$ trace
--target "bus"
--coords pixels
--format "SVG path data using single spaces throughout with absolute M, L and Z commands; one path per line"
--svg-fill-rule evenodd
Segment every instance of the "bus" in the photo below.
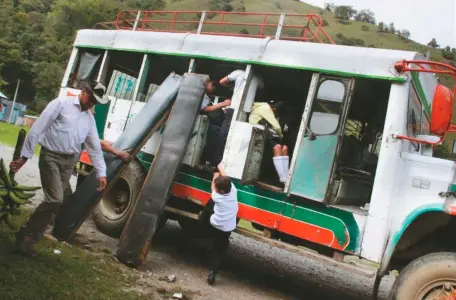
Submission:
M 250 222 L 255 231 L 238 228 L 236 232 L 290 249 L 311 248 L 327 261 L 328 256 L 346 267 L 341 260 L 348 254 L 376 263 L 374 295 L 382 277 L 392 270 L 399 270 L 390 298 L 399 300 L 432 299 L 441 295 L 456 295 L 456 244 L 452 238 L 456 229 L 455 162 L 434 157 L 434 147 L 442 143 L 446 133 L 453 130 L 451 121 L 454 92 L 439 83 L 437 76 L 443 74 L 456 76 L 455 67 L 427 60 L 424 55 L 415 52 L 336 45 L 324 29 L 321 17 L 317 15 L 196 11 L 121 11 L 115 22 L 101 23 L 96 28 L 78 31 L 58 97 L 78 96 L 79 80 L 97 80 L 106 86 L 111 102 L 95 107 L 95 117 L 100 139 L 115 141 L 170 73 L 183 74 L 189 72 L 207 74 L 217 80 L 236 70 L 244 70 L 242 83 L 234 90 L 219 88 L 211 98 L 215 103 L 231 98 L 234 111 L 222 159 L 238 190 L 239 208 L 238 217 L 243 224 Z M 200 114 L 195 122 L 194 130 L 161 220 L 162 225 L 169 219 L 177 220 L 184 230 L 194 229 L 202 209 L 210 197 L 211 173 L 201 168 L 209 121 L 206 115 Z M 119 237 L 134 206 L 159 144 L 163 130 L 159 130 L 149 139 L 135 159 L 122 173 L 116 184 L 105 195 L 92 214 L 99 231 L 114 237 Z M 252 107 L 251 93 L 255 94 L 258 86 L 253 80 L 258 76 L 263 77 L 266 98 L 284 102 L 293 121 L 287 126 L 290 163 L 287 181 L 281 186 L 271 168 L 272 153 L 262 140 L 264 127 L 247 123 Z M 83 151 L 77 168 L 82 179 L 91 172 L 90 158 Z

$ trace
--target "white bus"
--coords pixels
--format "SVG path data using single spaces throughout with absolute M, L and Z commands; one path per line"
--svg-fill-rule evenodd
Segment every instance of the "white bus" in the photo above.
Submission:
M 78 94 L 78 80 L 93 79 L 105 84 L 112 99 L 109 104 L 96 107 L 96 118 L 100 138 L 115 141 L 169 73 L 198 72 L 219 79 L 236 70 L 244 70 L 243 83 L 233 91 L 219 88 L 213 98 L 215 102 L 230 98 L 234 112 L 223 156 L 227 172 L 237 186 L 240 205 L 238 217 L 245 222 L 251 222 L 256 233 L 238 227 L 238 232 L 286 245 L 303 245 L 335 258 L 345 255 L 353 255 L 379 264 L 376 283 L 391 270 L 400 271 L 390 299 L 434 299 L 441 295 L 456 295 L 456 244 L 453 237 L 456 230 L 455 162 L 433 157 L 433 147 L 439 144 L 449 130 L 454 96 L 451 90 L 439 84 L 436 75 L 440 73 L 456 75 L 456 68 L 428 61 L 419 53 L 404 51 L 334 45 L 331 39 L 324 31 L 319 16 L 312 15 L 200 12 L 121 12 L 116 22 L 102 25 L 103 29 L 82 30 L 78 32 L 60 92 L 61 97 Z M 200 169 L 208 124 L 208 116 L 200 115 L 196 122 L 194 135 L 190 141 L 166 208 L 166 218 L 177 219 L 184 229 L 190 229 L 210 196 L 210 174 Z M 260 137 L 264 128 L 247 123 L 256 87 L 251 81 L 257 75 L 263 77 L 267 99 L 282 101 L 289 107 L 288 142 L 291 160 L 288 179 L 284 187 L 279 186 L 269 164 L 271 156 Z M 136 200 L 161 138 L 157 131 L 94 212 L 95 223 L 101 231 L 112 236 L 119 236 Z M 79 171 L 82 177 L 91 169 L 87 156 L 82 153 Z M 260 20 L 251 26 L 240 19 L 247 16 Z M 287 21 L 290 17 L 304 21 L 304 25 Z

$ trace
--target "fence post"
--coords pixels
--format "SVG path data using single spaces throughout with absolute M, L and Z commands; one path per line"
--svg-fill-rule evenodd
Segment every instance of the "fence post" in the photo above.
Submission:
M 139 21 L 141 13 L 141 10 L 138 10 L 138 11 L 135 22 L 133 28 L 133 30 L 134 32 L 137 28 Z

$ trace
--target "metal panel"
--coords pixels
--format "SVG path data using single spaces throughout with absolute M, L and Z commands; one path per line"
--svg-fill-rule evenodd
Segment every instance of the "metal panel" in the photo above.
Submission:
M 80 30 L 74 44 L 78 46 L 88 46 L 96 48 L 113 48 L 128 51 L 184 55 L 195 58 L 209 58 L 239 62 L 266 64 L 286 67 L 312 70 L 329 71 L 347 75 L 355 75 L 393 80 L 404 81 L 406 75 L 395 75 L 393 65 L 398 61 L 404 59 L 412 60 L 417 54 L 416 52 L 321 44 L 279 40 L 271 40 L 262 54 L 262 50 L 264 43 L 262 39 L 190 34 L 154 32 L 122 31 L 107 30 Z
M 319 84 L 312 89 L 309 93 L 314 95 L 310 110 L 308 109 L 305 116 L 306 122 L 306 128 L 301 139 L 288 189 L 290 194 L 321 202 L 326 201 L 328 192 L 335 170 L 337 154 L 340 148 L 340 135 L 344 134 L 345 121 L 351 98 L 354 83 L 353 79 L 320 76 Z M 344 89 L 339 91 L 344 93 L 335 93 L 335 86 L 330 86 L 324 89 L 322 84 L 333 83 L 339 82 Z M 325 112 L 321 113 L 316 109 L 321 107 Z M 337 113 L 331 113 L 331 109 L 338 109 Z M 336 99 L 339 94 L 341 99 Z M 336 105 L 334 108 L 330 105 Z
M 253 127 L 251 137 L 247 154 L 247 159 L 245 160 L 245 164 L 242 177 L 242 183 L 247 184 L 258 181 L 260 175 L 261 169 L 261 164 L 262 164 L 266 138 L 264 129 Z
M 298 134 L 296 145 L 300 145 L 304 136 L 306 128 L 308 123 L 309 115 L 316 93 L 319 80 L 319 73 L 314 73 L 312 77 L 308 95 L 306 101 L 305 110 L 304 108 L 303 116 Z M 296 165 L 298 153 L 299 151 L 299 147 L 295 147 L 293 155 L 290 166 L 288 177 L 289 178 L 285 186 L 285 192 L 288 193 L 289 191 L 289 187 L 294 170 Z

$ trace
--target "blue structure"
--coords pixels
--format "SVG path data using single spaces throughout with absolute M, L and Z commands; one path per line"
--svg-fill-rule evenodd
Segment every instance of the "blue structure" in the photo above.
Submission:
M 8 122 L 9 120 L 11 110 L 13 109 L 13 115 L 12 113 L 11 124 L 15 124 L 19 116 L 20 117 L 24 117 L 26 109 L 26 105 L 16 102 L 14 105 L 14 110 L 13 107 L 13 101 L 9 101 L 6 96 L 2 93 L 0 91 L 0 102 L 2 106 L 2 108 L 0 112 L 0 121 L 4 122 Z

